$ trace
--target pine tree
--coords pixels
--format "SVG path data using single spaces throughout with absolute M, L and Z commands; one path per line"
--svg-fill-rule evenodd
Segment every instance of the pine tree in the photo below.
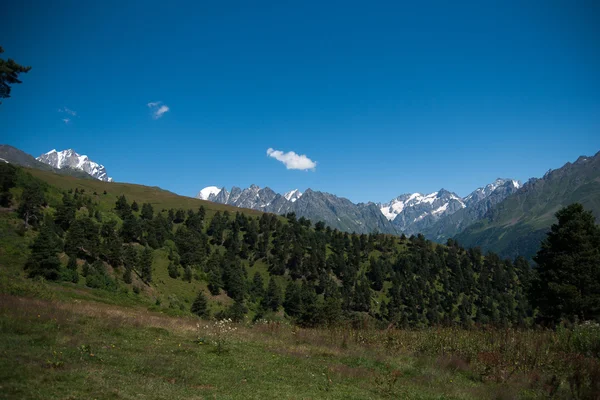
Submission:
M 265 293 L 264 284 L 262 276 L 259 272 L 255 272 L 252 283 L 251 283 L 249 292 L 251 300 L 254 301 L 263 297 Z
M 190 266 L 186 266 L 184 270 L 184 274 L 183 279 L 188 282 L 191 282 L 193 277 L 193 272 Z
M 140 258 L 141 274 L 140 274 L 143 281 L 148 284 L 148 283 L 152 282 L 152 270 L 153 256 L 152 251 L 150 247 L 146 246 L 142 253 Z
M 558 220 L 558 224 L 553 224 L 534 260 L 537 264 L 538 279 L 533 290 L 533 301 L 538 306 L 542 316 L 546 321 L 556 323 L 562 318 L 572 319 L 577 316 L 581 320 L 600 318 L 600 227 L 595 224 L 594 216 L 580 204 L 575 203 L 560 210 L 555 214 Z
M 28 269 L 30 277 L 41 276 L 49 280 L 58 280 L 60 277 L 61 264 L 57 254 L 60 250 L 59 240 L 51 229 L 44 226 L 34 241 L 31 246 L 31 254 L 26 264 L 26 269 Z
M 277 284 L 276 280 L 272 276 L 269 281 L 266 293 L 262 303 L 264 308 L 273 311 L 277 311 L 282 301 L 282 295 L 281 290 Z
M 138 212 L 139 211 L 139 207 L 138 203 L 134 200 L 131 205 L 131 210 L 135 212 Z
M 154 216 L 154 211 L 152 205 L 148 203 L 143 203 L 140 216 L 143 220 L 152 220 Z
M 6 163 L 2 162 L 0 165 L 0 207 L 9 207 L 12 203 L 12 194 L 10 191 L 10 189 L 16 186 L 17 180 L 17 169 L 13 165 Z
M 208 307 L 207 299 L 202 290 L 197 293 L 198 294 L 191 306 L 190 311 L 194 314 L 200 317 L 205 319 L 209 318 L 210 313 Z
M 208 288 L 211 294 L 215 296 L 220 294 L 220 291 L 223 286 L 221 275 L 218 271 L 211 269 L 208 274 Z
M 119 217 L 123 220 L 132 215 L 131 207 L 130 206 L 127 201 L 126 197 L 122 194 L 117 200 L 115 206 L 115 211 Z
M 0 59 L 0 99 L 9 98 L 11 93 L 11 85 L 23 83 L 18 79 L 19 74 L 29 72 L 31 68 L 30 66 L 25 67 L 17 63 L 13 60 L 9 58 L 8 60 Z M 4 53 L 4 49 L 0 46 L 0 54 Z
M 168 266 L 168 273 L 171 278 L 176 279 L 180 276 L 180 273 L 179 268 L 176 264 L 171 261 Z
M 294 281 L 290 281 L 286 287 L 285 298 L 283 304 L 285 312 L 290 316 L 295 318 L 295 317 L 299 316 L 302 310 L 301 305 L 301 293 L 300 288 Z
M 123 275 L 123 279 L 125 283 L 130 284 L 132 283 L 132 272 L 137 266 L 139 262 L 138 252 L 134 246 L 126 245 L 124 253 L 123 261 L 125 268 L 125 270 Z
M 41 207 L 45 202 L 45 198 L 43 190 L 37 182 L 31 182 L 26 185 L 21 196 L 18 212 L 19 216 L 25 221 L 25 225 L 26 229 L 30 225 L 37 225 L 41 219 Z

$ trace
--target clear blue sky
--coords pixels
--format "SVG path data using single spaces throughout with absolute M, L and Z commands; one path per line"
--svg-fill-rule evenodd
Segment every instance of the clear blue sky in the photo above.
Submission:
M 269 186 L 277 191 L 311 187 L 359 201 L 385 201 L 405 192 L 431 192 L 443 187 L 462 195 L 501 176 L 524 180 L 600 150 L 600 5 L 596 1 L 400 2 L 221 1 L 217 2 L 93 1 L 41 1 L 8 2 L 3 6 L 0 42 L 7 56 L 34 67 L 0 107 L 0 140 L 36 156 L 52 149 L 72 148 L 103 164 L 116 180 L 158 186 L 189 196 L 205 186 Z M 266 154 L 267 148 L 304 154 L 318 164 L 313 171 L 290 170 Z M 154 119 L 148 103 L 161 101 L 170 110 Z M 76 116 L 57 111 L 65 107 L 76 112 Z

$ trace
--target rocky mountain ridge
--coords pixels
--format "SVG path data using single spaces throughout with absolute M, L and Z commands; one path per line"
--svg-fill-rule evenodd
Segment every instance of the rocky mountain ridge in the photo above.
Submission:
M 112 182 L 112 178 L 108 176 L 107 172 L 104 166 L 91 160 L 85 155 L 81 155 L 77 153 L 72 149 L 60 151 L 54 149 L 37 157 L 36 160 L 51 166 L 52 167 L 58 169 L 69 168 L 83 171 L 94 178 L 103 181 Z

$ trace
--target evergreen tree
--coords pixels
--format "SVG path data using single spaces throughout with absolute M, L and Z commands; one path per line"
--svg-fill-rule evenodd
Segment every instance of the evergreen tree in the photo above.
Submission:
M 99 226 L 90 217 L 83 217 L 74 221 L 67 232 L 65 239 L 65 251 L 68 255 L 80 258 L 85 258 L 91 261 L 95 260 L 98 256 L 100 248 L 100 239 L 99 235 L 100 231 Z
M 127 201 L 126 197 L 122 194 L 117 200 L 115 206 L 115 211 L 119 217 L 123 220 L 132 215 L 131 207 L 130 206 Z
M 197 296 L 191 306 L 191 312 L 196 315 L 202 318 L 207 319 L 210 315 L 208 307 L 207 299 L 202 290 L 200 290 Z
M 213 269 L 211 269 L 208 274 L 208 288 L 211 294 L 216 296 L 220 294 L 220 291 L 223 286 L 223 285 L 220 272 Z
M 580 204 L 575 203 L 560 210 L 555 214 L 559 222 L 552 225 L 551 230 L 543 241 L 540 249 L 534 259 L 537 264 L 538 279 L 533 292 L 534 303 L 538 306 L 542 316 L 546 321 L 556 323 L 562 318 L 572 319 L 577 316 L 580 320 L 595 319 L 600 319 L 600 227 L 595 224 L 594 216 Z
M 139 220 L 134 214 L 129 214 L 124 220 L 120 231 L 120 235 L 125 243 L 139 242 L 141 237 L 143 233 L 141 225 Z
M 76 284 L 79 280 L 79 275 L 78 270 L 77 259 L 74 257 L 69 257 L 69 262 L 68 260 L 67 268 L 65 271 L 65 275 L 64 280 L 70 281 Z
M 60 277 L 61 264 L 58 255 L 60 248 L 60 242 L 52 230 L 44 225 L 30 247 L 31 247 L 31 253 L 26 263 L 26 267 L 29 271 L 29 276 L 33 277 L 37 276 L 41 276 L 49 280 L 58 280 Z
M 30 66 L 25 67 L 19 64 L 13 60 L 9 58 L 8 60 L 0 59 L 0 99 L 9 98 L 11 93 L 12 85 L 22 83 L 18 78 L 19 74 L 29 72 L 31 68 Z M 0 54 L 4 53 L 4 49 L 0 46 Z
M 294 318 L 300 315 L 302 310 L 301 299 L 301 293 L 300 288 L 295 281 L 290 281 L 286 287 L 285 298 L 283 304 L 285 312 L 290 316 Z
M 251 300 L 255 301 L 262 298 L 265 293 L 264 284 L 262 276 L 259 272 L 255 272 L 250 288 L 249 292 Z
M 65 232 L 68 230 L 71 225 L 75 220 L 75 214 L 77 210 L 74 199 L 67 193 L 63 194 L 62 204 L 56 208 L 56 213 L 54 218 L 54 222 Z
M 10 191 L 10 189 L 16 186 L 17 180 L 17 169 L 11 164 L 2 162 L 0 165 L 0 207 L 9 207 L 12 203 L 12 194 Z
M 171 261 L 168 266 L 168 273 L 171 278 L 176 279 L 180 276 L 180 273 L 179 268 L 176 264 Z
M 281 290 L 277 284 L 276 280 L 272 277 L 271 277 L 268 284 L 267 290 L 264 297 L 262 302 L 263 308 L 268 309 L 273 311 L 277 311 L 282 301 L 282 297 Z
M 154 217 L 154 211 L 152 205 L 148 203 L 143 203 L 140 216 L 143 220 L 152 220 Z
M 137 266 L 139 262 L 138 252 L 135 247 L 131 245 L 128 245 L 125 247 L 123 261 L 125 268 L 123 279 L 125 283 L 130 284 L 132 283 L 132 272 Z
M 19 206 L 17 211 L 19 215 L 25 222 L 25 226 L 29 227 L 30 224 L 35 226 L 41 221 L 41 208 L 45 201 L 44 192 L 40 185 L 36 182 L 30 182 L 24 187 Z
M 139 211 L 139 207 L 138 203 L 134 200 L 131 205 L 131 210 L 135 212 L 138 212 Z
M 152 251 L 150 247 L 146 246 L 142 252 L 140 259 L 141 273 L 141 277 L 144 282 L 148 284 L 152 281 L 152 270 L 153 256 Z
M 186 266 L 184 270 L 184 274 L 183 279 L 186 281 L 191 283 L 193 276 L 193 272 L 190 266 Z

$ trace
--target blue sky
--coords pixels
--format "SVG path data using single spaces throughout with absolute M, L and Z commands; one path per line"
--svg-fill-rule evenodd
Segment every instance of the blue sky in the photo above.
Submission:
M 525 180 L 600 149 L 600 5 L 592 1 L 406 2 L 242 2 L 27 1 L 6 3 L 0 28 L 0 43 L 8 56 L 33 68 L 0 107 L 0 140 L 36 156 L 49 150 L 71 148 L 101 163 L 116 180 L 158 186 L 187 196 L 206 186 L 269 186 L 277 191 L 311 187 L 359 201 L 386 201 L 404 192 L 432 192 L 442 187 L 462 195 L 501 176 Z M 308 170 L 293 170 L 266 154 L 268 148 L 304 155 L 317 166 Z M 169 108 L 158 119 L 153 115 L 162 105 Z M 162 102 L 151 109 L 150 102 Z

